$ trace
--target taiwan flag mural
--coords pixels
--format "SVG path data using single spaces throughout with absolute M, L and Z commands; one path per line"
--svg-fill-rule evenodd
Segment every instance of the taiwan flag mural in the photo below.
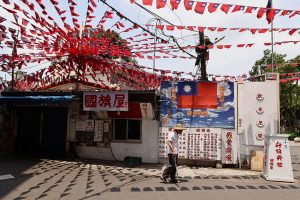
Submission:
M 189 81 L 177 82 L 163 81 L 161 84 L 161 127 L 172 127 L 178 123 L 182 123 L 186 127 L 226 128 L 235 128 L 235 120 L 234 115 L 235 111 L 234 104 L 234 83 L 225 81 L 221 82 L 197 81 Z

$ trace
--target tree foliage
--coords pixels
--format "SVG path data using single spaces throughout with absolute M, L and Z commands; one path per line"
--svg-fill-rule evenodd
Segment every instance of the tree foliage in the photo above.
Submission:
M 280 83 L 280 107 L 281 123 L 281 127 L 284 127 L 287 132 L 295 132 L 299 131 L 299 126 L 296 121 L 299 120 L 299 116 L 300 108 L 300 87 L 297 80 L 284 83 Z M 300 55 L 290 60 L 286 60 L 286 55 L 278 54 L 274 53 L 274 62 L 275 66 L 273 71 L 281 74 L 294 73 L 300 71 Z M 259 74 L 259 68 L 261 68 L 262 73 L 267 72 L 271 72 L 273 68 L 269 68 L 272 63 L 272 54 L 270 50 L 264 50 L 264 56 L 260 59 L 256 61 L 254 66 L 253 66 L 251 71 L 249 71 L 250 76 L 254 76 Z M 291 63 L 297 63 L 297 66 L 291 65 Z

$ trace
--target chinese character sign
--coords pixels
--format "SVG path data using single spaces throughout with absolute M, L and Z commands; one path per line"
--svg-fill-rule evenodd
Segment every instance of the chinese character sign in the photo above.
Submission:
M 120 91 L 113 91 L 109 92 L 84 92 L 83 97 L 83 110 L 86 111 L 128 111 L 128 92 Z
M 209 160 L 221 160 L 221 129 L 205 128 L 189 128 L 184 131 L 179 137 L 179 158 L 186 159 Z M 167 141 L 168 135 L 173 129 L 169 127 L 162 127 L 159 134 L 159 157 L 167 157 Z
M 265 153 L 264 158 L 263 174 L 262 174 L 265 178 L 266 180 L 281 181 L 290 182 L 294 182 L 292 165 L 291 162 L 290 150 L 288 141 L 288 137 L 284 135 L 266 135 L 265 139 L 264 152 Z
M 101 142 L 103 138 L 103 127 L 104 129 L 103 125 L 104 121 L 102 120 L 95 120 L 95 124 L 94 135 L 94 141 L 96 141 Z
M 237 136 L 235 130 L 231 129 L 223 129 L 222 132 L 222 163 L 227 164 L 236 164 L 237 162 L 237 153 L 238 155 L 237 148 Z
M 140 103 L 140 107 L 143 119 L 147 119 L 152 120 L 154 116 L 152 105 L 151 103 Z

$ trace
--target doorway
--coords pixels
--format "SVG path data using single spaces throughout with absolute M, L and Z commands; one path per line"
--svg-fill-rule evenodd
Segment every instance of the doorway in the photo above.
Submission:
M 20 154 L 24 154 L 32 156 L 47 157 L 65 157 L 66 151 L 66 143 L 67 121 L 68 108 L 60 107 L 21 107 L 17 109 L 17 132 L 15 146 L 16 153 Z

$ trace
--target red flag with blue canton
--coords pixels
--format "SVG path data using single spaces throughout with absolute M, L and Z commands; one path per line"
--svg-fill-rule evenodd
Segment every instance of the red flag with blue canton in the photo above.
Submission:
M 220 9 L 225 13 L 227 14 L 232 5 L 228 4 L 223 4 Z
M 245 7 L 246 6 L 235 5 L 234 10 L 233 8 L 232 13 L 235 12 L 239 11 L 243 11 Z
M 166 4 L 167 0 L 156 0 L 156 7 L 157 9 L 164 8 Z
M 194 9 L 196 13 L 203 14 L 205 11 L 205 7 L 206 9 L 207 3 L 205 2 L 197 2 L 197 3 Z
M 195 108 L 200 109 L 202 108 L 207 109 L 211 108 L 212 109 L 216 109 L 217 107 L 217 83 L 213 82 L 195 81 L 187 81 L 183 82 L 178 82 L 178 89 L 177 98 L 178 102 L 177 107 L 180 108 Z
M 178 7 L 181 1 L 182 0 L 170 0 L 170 4 L 172 8 L 172 10 L 176 10 Z
M 191 10 L 193 6 L 194 2 L 195 1 L 189 0 L 184 0 L 184 5 L 186 9 L 187 10 Z
M 257 13 L 257 18 L 259 19 L 266 13 L 267 9 L 265 8 L 259 8 L 258 12 Z
M 218 3 L 209 3 L 208 10 L 211 14 L 212 13 L 216 11 L 220 4 Z
M 143 4 L 146 5 L 152 5 L 153 1 L 154 0 L 143 0 Z
M 273 21 L 275 14 L 275 9 L 272 8 L 272 0 L 268 0 L 268 2 L 266 8 L 267 8 L 266 15 L 266 20 L 269 22 L 267 23 L 271 23 Z

